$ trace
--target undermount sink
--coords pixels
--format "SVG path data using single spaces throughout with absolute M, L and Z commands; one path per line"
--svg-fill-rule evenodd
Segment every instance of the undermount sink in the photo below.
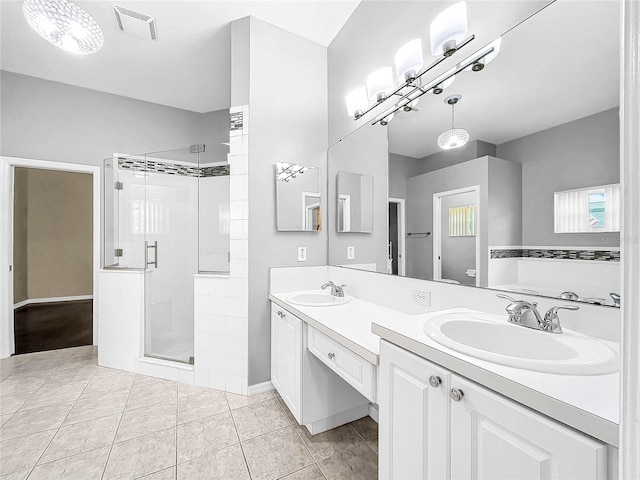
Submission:
M 616 353 L 600 341 L 570 330 L 564 329 L 562 334 L 553 334 L 507 323 L 502 316 L 479 313 L 449 313 L 436 316 L 426 322 L 423 328 L 425 333 L 434 341 L 455 351 L 480 359 L 495 363 L 523 369 L 556 374 L 581 375 L 596 375 L 616 372 L 619 368 L 619 358 Z
M 347 296 L 341 297 L 334 296 L 327 292 L 319 291 L 314 291 L 310 292 L 301 292 L 289 295 L 285 300 L 289 303 L 302 306 L 314 306 L 321 307 L 342 305 L 351 301 L 351 297 Z

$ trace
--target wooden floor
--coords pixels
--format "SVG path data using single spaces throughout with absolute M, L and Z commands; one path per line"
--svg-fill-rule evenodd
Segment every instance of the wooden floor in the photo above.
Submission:
M 28 353 L 80 346 L 93 344 L 93 300 L 88 300 L 28 305 L 14 311 L 14 325 L 16 354 Z

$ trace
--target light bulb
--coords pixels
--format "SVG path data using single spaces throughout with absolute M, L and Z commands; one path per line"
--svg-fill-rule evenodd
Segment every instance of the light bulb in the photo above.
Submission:
M 383 67 L 371 73 L 367 79 L 367 90 L 369 98 L 372 101 L 380 103 L 386 99 L 388 94 L 394 89 L 393 74 L 391 67 Z
M 424 64 L 422 48 L 422 43 L 420 39 L 416 38 L 402 46 L 397 52 L 395 56 L 396 75 L 399 81 L 409 82 L 415 80 L 416 76 L 418 75 Z
M 442 11 L 432 22 L 430 28 L 431 51 L 433 56 L 449 56 L 456 52 L 458 43 L 466 37 L 468 28 L 467 23 L 467 11 L 466 2 L 462 1 L 455 4 Z
M 346 104 L 347 108 L 348 116 L 358 119 L 368 107 L 368 101 L 366 89 L 364 87 L 360 87 L 350 92 L 346 97 Z
M 433 87 L 432 92 L 435 94 L 440 94 L 447 88 L 453 84 L 455 80 L 455 74 L 447 79 Z

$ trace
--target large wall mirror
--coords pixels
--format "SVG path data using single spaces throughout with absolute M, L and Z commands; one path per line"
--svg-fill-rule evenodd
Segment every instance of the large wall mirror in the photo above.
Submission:
M 370 122 L 329 149 L 329 177 L 344 169 L 345 152 L 354 152 L 368 144 L 364 170 L 353 170 L 356 161 L 350 158 L 351 171 L 372 175 L 371 145 L 385 149 L 387 163 L 372 174 L 386 176 L 387 196 L 376 190 L 373 216 L 386 215 L 386 234 L 376 236 L 352 262 L 343 260 L 344 246 L 337 237 L 329 234 L 329 264 L 365 264 L 379 272 L 522 293 L 526 293 L 611 306 L 619 306 L 620 280 L 620 237 L 615 218 L 619 213 L 619 4 L 615 2 L 554 2 L 503 35 L 498 55 L 480 71 L 462 71 L 437 94 L 432 91 L 422 95 L 412 111 L 398 111 L 386 127 Z M 461 148 L 443 150 L 436 139 L 453 125 L 470 132 L 470 140 Z M 380 129 L 386 129 L 386 145 L 378 140 Z M 485 45 L 474 45 L 461 59 Z M 558 227 L 569 222 L 582 227 Z

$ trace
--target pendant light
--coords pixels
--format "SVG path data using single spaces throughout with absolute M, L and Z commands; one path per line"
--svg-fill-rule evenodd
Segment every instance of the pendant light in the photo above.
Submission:
M 68 52 L 80 55 L 87 55 L 97 52 L 103 46 L 104 38 L 102 30 L 94 18 L 81 8 L 67 0 L 24 0 L 22 9 L 24 17 L 31 28 L 50 43 Z
M 452 128 L 440 134 L 437 140 L 439 147 L 446 150 L 459 148 L 465 145 L 468 141 L 470 137 L 469 133 L 467 130 L 459 128 L 455 128 L 454 123 L 454 106 L 462 99 L 461 95 L 450 95 L 443 101 L 452 107 Z

